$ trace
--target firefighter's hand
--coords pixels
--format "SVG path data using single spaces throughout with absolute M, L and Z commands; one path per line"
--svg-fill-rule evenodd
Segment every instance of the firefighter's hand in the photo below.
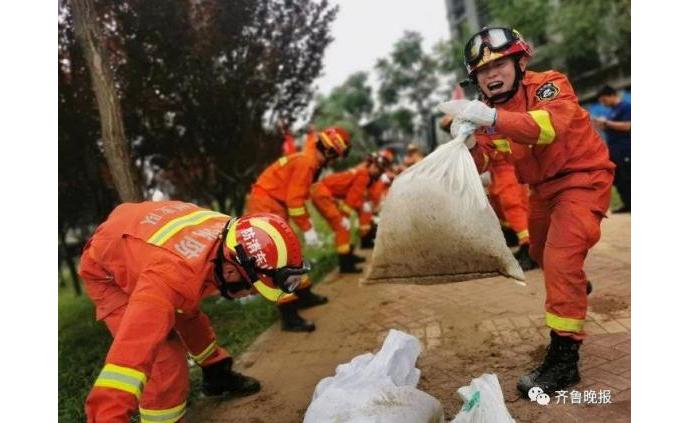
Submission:
M 340 224 L 341 226 L 344 230 L 349 231 L 351 227 L 351 223 L 348 217 L 342 217 Z
M 362 211 L 365 213 L 372 213 L 373 211 L 372 203 L 369 201 L 367 201 L 363 203 L 362 207 Z
M 497 114 L 496 109 L 490 107 L 478 100 L 473 100 L 467 104 L 461 114 L 462 119 L 472 122 L 479 126 L 494 126 L 495 124 Z
M 306 245 L 312 247 L 316 247 L 320 245 L 320 243 L 318 235 L 314 228 L 312 226 L 312 228 L 305 232 L 304 233 L 304 238 Z

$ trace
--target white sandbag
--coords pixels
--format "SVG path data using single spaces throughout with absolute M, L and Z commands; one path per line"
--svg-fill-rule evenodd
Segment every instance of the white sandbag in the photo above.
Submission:
M 421 351 L 421 345 L 417 338 L 397 330 L 390 330 L 380 351 L 375 354 L 368 353 L 357 356 L 348 363 L 340 365 L 336 368 L 335 376 L 322 379 L 317 385 L 304 419 L 304 423 L 342 422 L 355 423 L 415 423 L 419 422 L 440 423 L 444 421 L 442 406 L 438 400 L 416 388 L 420 377 L 420 370 L 415 367 L 416 360 Z
M 522 281 L 524 274 L 505 242 L 498 219 L 488 201 L 475 164 L 465 143 L 465 138 L 472 136 L 473 127 L 469 124 L 464 126 L 462 133 L 453 140 L 440 146 L 432 153 L 399 175 L 394 181 L 382 209 L 370 268 L 365 283 L 407 283 L 428 284 L 454 282 L 500 275 L 504 275 Z
M 469 386 L 464 386 L 458 389 L 458 393 L 463 401 L 463 406 L 451 423 L 514 423 L 515 421 L 506 408 L 502 392 L 497 376 L 494 374 L 485 374 L 472 380 Z

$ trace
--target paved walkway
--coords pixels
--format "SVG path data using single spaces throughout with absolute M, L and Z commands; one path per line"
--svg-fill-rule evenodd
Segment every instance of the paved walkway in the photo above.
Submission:
M 453 418 L 461 406 L 456 390 L 484 372 L 497 373 L 511 415 L 519 422 L 589 422 L 593 421 L 622 422 L 630 420 L 630 215 L 615 215 L 603 222 L 601 241 L 590 254 L 586 266 L 587 275 L 594 283 L 594 291 L 590 297 L 589 316 L 585 329 L 591 335 L 581 348 L 581 383 L 573 388 L 575 394 L 543 406 L 519 398 L 515 385 L 518 375 L 540 363 L 549 333 L 543 322 L 544 289 L 541 270 L 528 272 L 528 287 L 522 287 L 505 278 L 495 278 L 432 286 L 396 285 L 360 285 L 357 276 L 342 277 L 335 272 L 316 287 L 316 291 L 329 297 L 331 301 L 327 305 L 304 311 L 304 316 L 317 322 L 317 330 L 310 334 L 284 333 L 275 325 L 260 336 L 238 360 L 238 366 L 244 372 L 261 380 L 264 389 L 257 395 L 232 401 L 200 400 L 187 416 L 190 422 L 301 422 L 315 386 L 320 379 L 334 374 L 335 367 L 366 351 L 377 351 L 389 328 L 400 329 L 416 336 L 423 342 L 424 350 L 417 363 L 422 373 L 419 388 L 442 401 L 447 421 Z M 578 393 L 589 396 L 594 390 L 597 402 L 610 398 L 610 404 L 586 404 L 583 397 L 578 401 Z

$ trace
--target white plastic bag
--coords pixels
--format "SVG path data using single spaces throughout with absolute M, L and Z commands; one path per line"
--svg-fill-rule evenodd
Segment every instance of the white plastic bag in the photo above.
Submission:
M 335 376 L 322 379 L 317 385 L 304 419 L 304 423 L 342 422 L 355 423 L 416 423 L 420 422 L 439 423 L 444 421 L 442 406 L 438 400 L 416 388 L 420 377 L 420 370 L 415 367 L 416 360 L 421 351 L 421 346 L 417 338 L 397 330 L 390 330 L 380 351 L 375 354 L 368 353 L 357 356 L 351 362 L 337 366 Z
M 460 134 L 454 140 L 442 145 L 422 160 L 405 171 L 395 179 L 383 206 L 372 258 L 372 264 L 365 283 L 409 283 L 428 284 L 454 282 L 493 276 L 501 274 L 522 281 L 524 274 L 505 242 L 498 219 L 488 201 L 474 162 L 464 140 L 471 136 L 473 128 L 471 124 L 464 123 L 460 127 Z
M 458 389 L 458 393 L 463 401 L 463 406 L 451 423 L 514 423 L 515 421 L 510 415 L 506 407 L 500 385 L 496 374 L 483 374 L 481 377 L 473 379 L 469 386 L 464 386 Z

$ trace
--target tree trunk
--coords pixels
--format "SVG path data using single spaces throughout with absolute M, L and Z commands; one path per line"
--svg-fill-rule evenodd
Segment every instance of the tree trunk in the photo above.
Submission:
M 104 151 L 108 165 L 121 201 L 126 202 L 141 201 L 143 197 L 138 181 L 131 162 L 123 124 L 120 103 L 115 87 L 114 81 L 109 62 L 104 45 L 95 10 L 93 0 L 72 0 L 71 2 L 75 25 L 75 32 L 83 51 L 88 67 L 99 110 Z
M 65 242 L 66 236 L 65 232 L 59 229 L 59 247 L 65 260 L 69 270 L 74 290 L 77 296 L 81 295 L 81 290 L 80 281 L 73 258 Z

